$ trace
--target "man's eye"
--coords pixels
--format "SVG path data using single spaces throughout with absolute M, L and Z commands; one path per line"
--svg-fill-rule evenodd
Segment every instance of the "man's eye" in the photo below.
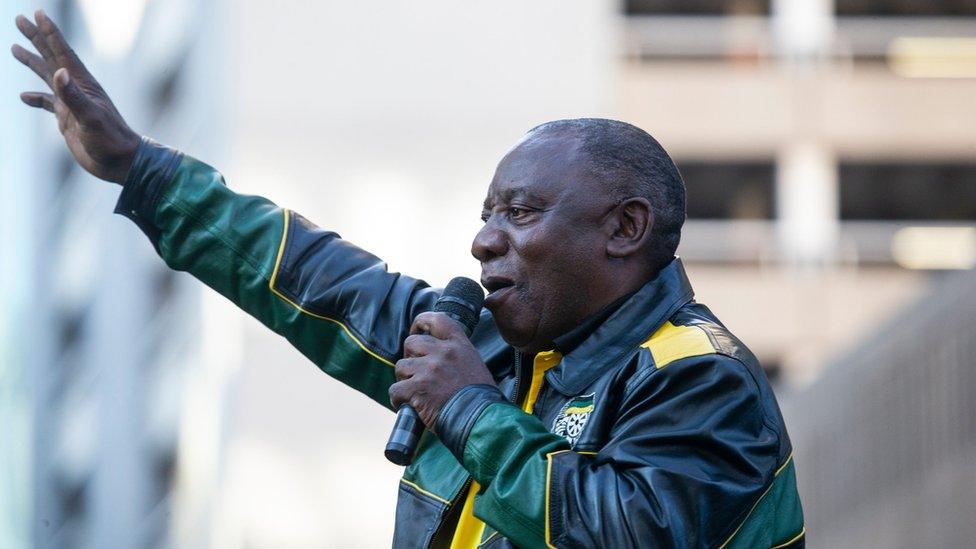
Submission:
M 509 207 L 508 212 L 509 216 L 514 219 L 519 219 L 523 217 L 529 213 L 528 210 L 522 208 L 516 207 Z

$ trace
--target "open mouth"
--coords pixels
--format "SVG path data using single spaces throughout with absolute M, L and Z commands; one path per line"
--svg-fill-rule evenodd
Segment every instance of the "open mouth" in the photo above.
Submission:
M 494 276 L 487 277 L 483 277 L 481 282 L 488 292 L 489 296 L 490 296 L 508 288 L 512 287 L 516 284 L 512 280 L 504 277 Z
M 488 294 L 485 300 L 485 306 L 494 311 L 498 308 L 508 295 L 512 293 L 516 287 L 515 282 L 509 278 L 497 276 L 488 276 L 482 278 L 482 285 L 487 289 Z

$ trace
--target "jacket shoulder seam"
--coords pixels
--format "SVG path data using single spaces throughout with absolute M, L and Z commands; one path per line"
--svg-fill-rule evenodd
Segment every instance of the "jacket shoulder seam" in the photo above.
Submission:
M 640 347 L 648 350 L 653 358 L 656 369 L 661 369 L 673 362 L 686 358 L 716 353 L 718 350 L 706 331 L 702 327 L 695 325 L 687 326 L 677 325 L 668 320 L 646 340 Z
M 681 326 L 667 321 L 638 347 L 635 359 L 639 361 L 642 354 L 649 356 L 651 364 L 642 367 L 625 383 L 625 392 L 629 394 L 654 373 L 673 363 L 688 359 L 716 354 L 720 354 L 712 339 L 706 331 L 697 326 Z

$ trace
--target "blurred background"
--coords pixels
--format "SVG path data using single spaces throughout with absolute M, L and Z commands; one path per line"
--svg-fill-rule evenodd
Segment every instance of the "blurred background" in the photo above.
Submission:
M 792 435 L 810 547 L 965 547 L 976 541 L 976 0 L 539 0 L 468 4 L 447 1 L 5 0 L 0 8 L 0 38 L 28 45 L 13 26 L 14 15 L 44 8 L 57 21 L 134 129 L 217 166 L 235 190 L 267 196 L 387 259 L 391 267 L 441 286 L 454 275 L 478 276 L 469 248 L 494 165 L 525 130 L 556 117 L 604 116 L 630 121 L 655 135 L 674 156 L 687 184 L 689 217 L 680 248 L 699 298 L 759 355 L 776 390 Z M 52 116 L 19 103 L 18 92 L 44 89 L 39 79 L 8 56 L 0 71 L 0 547 L 219 548 L 381 547 L 390 543 L 399 470 L 381 456 L 393 416 L 325 376 L 276 336 L 183 273 L 168 270 L 133 223 L 111 213 L 119 187 L 97 181 L 73 164 Z

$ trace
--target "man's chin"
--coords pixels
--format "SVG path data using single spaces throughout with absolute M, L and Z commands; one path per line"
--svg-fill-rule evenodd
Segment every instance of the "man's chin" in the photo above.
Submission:
M 501 337 L 511 346 L 523 352 L 531 346 L 534 334 L 534 330 L 527 330 L 524 326 L 520 326 L 515 318 L 510 315 L 500 316 L 492 311 L 496 326 Z

